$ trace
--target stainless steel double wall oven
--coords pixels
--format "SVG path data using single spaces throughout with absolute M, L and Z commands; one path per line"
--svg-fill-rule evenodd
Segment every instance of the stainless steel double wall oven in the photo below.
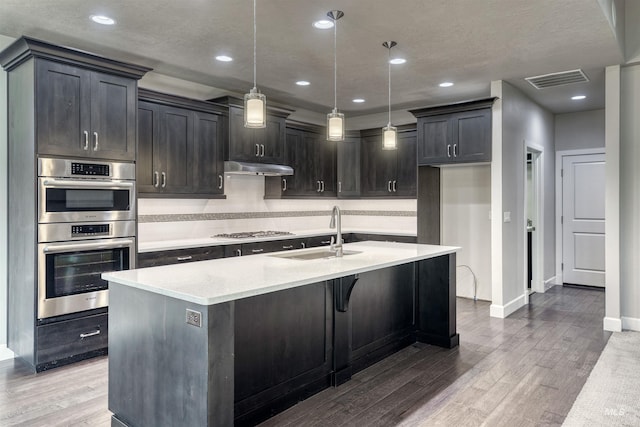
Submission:
M 100 277 L 103 272 L 129 269 L 134 267 L 136 247 L 136 210 L 135 167 L 134 163 L 125 163 L 46 158 L 38 158 L 38 319 L 44 319 L 108 306 L 108 283 Z

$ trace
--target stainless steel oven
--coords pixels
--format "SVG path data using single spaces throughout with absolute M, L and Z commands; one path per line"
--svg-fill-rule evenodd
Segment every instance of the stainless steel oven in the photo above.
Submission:
M 135 165 L 130 163 L 49 158 L 38 158 L 38 273 L 38 319 L 44 319 L 108 306 L 108 283 L 101 278 L 102 272 L 125 270 L 135 267 L 136 243 L 136 221 Z
M 135 220 L 136 210 L 135 177 L 135 165 L 130 163 L 85 161 L 65 159 L 38 158 L 38 197 L 39 223 L 95 221 Z
M 39 240 L 63 240 L 38 243 L 38 318 L 41 319 L 108 306 L 108 283 L 100 277 L 103 272 L 125 270 L 134 267 L 136 250 L 135 233 L 135 221 L 118 221 L 114 222 L 39 224 Z

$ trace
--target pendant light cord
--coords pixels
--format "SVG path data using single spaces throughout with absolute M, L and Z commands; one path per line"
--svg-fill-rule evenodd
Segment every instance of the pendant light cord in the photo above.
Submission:
M 337 19 L 334 18 L 334 110 L 337 110 Z
M 253 40 L 253 75 L 254 89 L 258 88 L 257 87 L 256 82 L 256 73 L 257 75 L 256 68 L 256 57 L 257 59 L 256 50 L 257 39 L 256 36 L 257 31 L 256 20 L 256 0 L 253 0 L 253 31 L 254 35 Z
M 391 54 L 391 46 L 389 46 L 388 51 L 388 126 L 392 125 L 391 124 L 391 62 L 390 64 L 391 57 L 390 52 Z

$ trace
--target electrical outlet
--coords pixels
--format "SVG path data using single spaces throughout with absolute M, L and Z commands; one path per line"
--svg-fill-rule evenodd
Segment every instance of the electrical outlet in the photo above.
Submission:
M 186 309 L 186 323 L 197 327 L 201 327 L 202 325 L 202 313 L 200 312 L 189 309 Z

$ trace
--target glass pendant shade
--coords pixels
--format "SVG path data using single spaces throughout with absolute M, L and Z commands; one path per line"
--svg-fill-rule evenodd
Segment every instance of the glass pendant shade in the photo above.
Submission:
M 251 91 L 244 96 L 244 126 L 248 128 L 266 128 L 266 96 L 262 94 L 254 87 Z
M 345 125 L 344 114 L 339 113 L 337 109 L 333 109 L 331 113 L 327 114 L 327 141 L 343 141 L 345 136 Z
M 393 126 L 392 127 L 390 123 L 382 129 L 383 135 L 383 143 L 382 150 L 393 150 L 397 149 L 397 128 Z

